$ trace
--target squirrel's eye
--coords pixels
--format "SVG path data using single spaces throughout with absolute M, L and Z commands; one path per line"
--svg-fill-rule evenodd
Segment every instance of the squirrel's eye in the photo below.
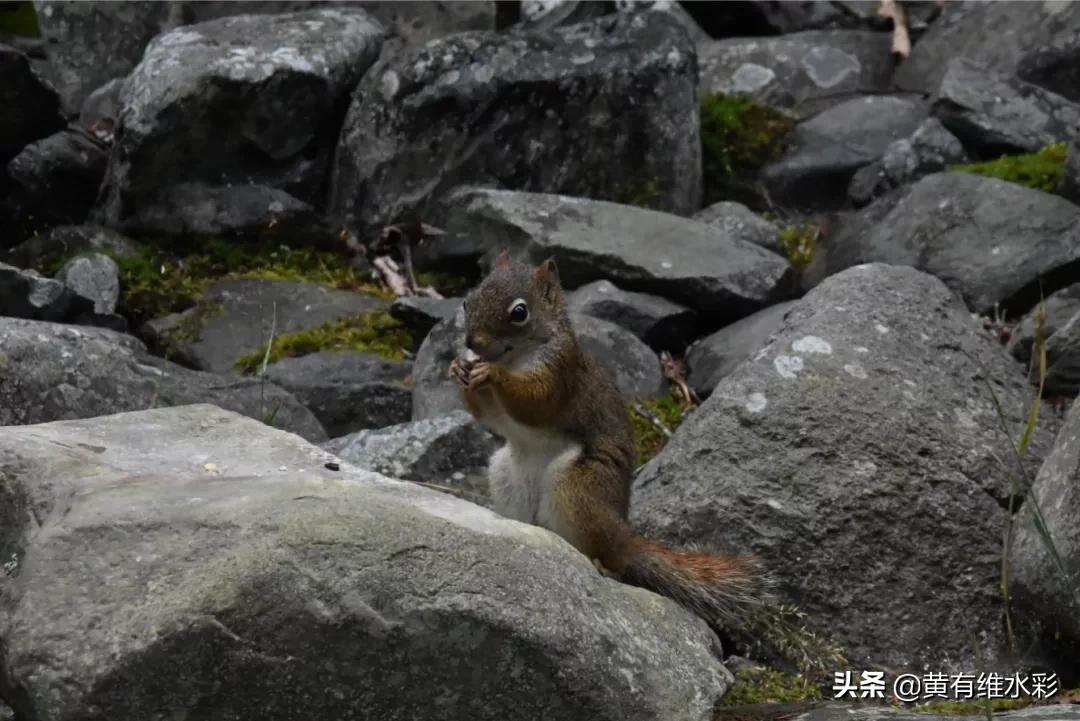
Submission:
M 509 313 L 510 322 L 516 325 L 521 325 L 528 321 L 529 315 L 527 305 L 522 300 L 516 300 L 511 305 Z

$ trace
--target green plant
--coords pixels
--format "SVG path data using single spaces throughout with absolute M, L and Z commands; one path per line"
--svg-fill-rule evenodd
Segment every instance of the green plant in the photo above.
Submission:
M 785 251 L 786 257 L 797 270 L 802 271 L 808 266 L 816 253 L 821 231 L 820 226 L 809 222 L 805 222 L 799 225 L 785 227 L 780 233 L 780 239 Z
M 971 164 L 951 165 L 950 170 L 971 173 L 1000 179 L 1047 192 L 1054 192 L 1057 188 L 1063 172 L 1065 157 L 1068 151 L 1068 143 L 1064 142 L 1045 147 L 1035 153 L 1003 156 L 995 160 Z
M 683 421 L 684 414 L 681 402 L 673 394 L 662 398 L 629 402 L 628 407 L 635 441 L 636 455 L 635 461 L 636 465 L 644 464 L 660 452 L 667 443 L 671 433 L 675 431 Z
M 287 357 L 297 357 L 322 351 L 355 350 L 371 352 L 392 360 L 402 360 L 414 345 L 413 336 L 407 328 L 384 311 L 374 311 L 369 313 L 351 316 L 328 322 L 315 328 L 277 336 L 254 352 L 243 356 L 236 361 L 236 368 L 242 373 L 251 374 L 271 363 Z
M 819 700 L 822 696 L 821 691 L 813 682 L 801 675 L 784 673 L 771 669 L 762 667 L 739 670 L 735 675 L 735 683 L 721 700 L 721 706 L 739 706 L 757 704 L 772 704 Z
M 620 200 L 622 204 L 651 209 L 655 208 L 655 202 L 661 195 L 656 177 L 645 180 L 635 180 L 627 184 L 621 194 Z
M 783 141 L 794 126 L 794 120 L 785 114 L 745 97 L 718 93 L 705 94 L 700 103 L 700 130 L 703 158 L 703 172 L 707 188 L 722 188 L 729 181 L 759 168 L 766 163 L 778 157 L 783 147 Z
M 911 707 L 909 710 L 916 713 L 943 715 L 970 716 L 976 715 L 989 709 L 991 713 L 1021 709 L 1033 705 L 1035 701 L 1029 698 L 1010 699 L 1006 698 L 963 701 L 954 700 L 934 702 Z

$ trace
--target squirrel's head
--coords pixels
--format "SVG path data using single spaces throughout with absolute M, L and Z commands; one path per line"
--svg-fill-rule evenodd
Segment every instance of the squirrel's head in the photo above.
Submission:
M 521 263 L 513 262 L 504 251 L 496 260 L 492 272 L 465 298 L 466 334 L 466 347 L 483 360 L 510 366 L 553 340 L 565 337 L 569 324 L 565 302 L 555 261 L 550 258 L 534 268 Z

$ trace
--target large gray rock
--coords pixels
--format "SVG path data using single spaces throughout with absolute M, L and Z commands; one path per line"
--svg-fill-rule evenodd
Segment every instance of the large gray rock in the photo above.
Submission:
M 1019 437 L 1030 393 L 1022 373 L 939 280 L 910 268 L 863 264 L 826 280 L 792 308 L 772 341 L 720 382 L 709 399 L 683 423 L 664 450 L 639 473 L 634 485 L 633 519 L 645 532 L 665 539 L 758 553 L 779 581 L 779 592 L 806 612 L 810 629 L 835 639 L 857 663 L 890 668 L 973 669 L 972 634 L 976 635 L 985 666 L 992 669 L 1006 646 L 1001 618 L 1000 563 L 1004 503 L 1012 490 L 1011 477 L 1018 472 L 1006 448 Z M 1044 424 L 1033 435 L 1030 467 L 1048 451 L 1052 435 Z M 1007 419 L 1008 434 L 1000 428 L 995 394 Z
M 104 329 L 4 318 L 0 320 L 0 426 L 43 423 L 55 420 L 85 418 L 119 412 L 194 403 L 211 403 L 297 434 L 316 443 L 328 438 L 316 418 L 288 392 L 264 380 L 228 378 L 186 369 L 149 354 L 141 343 L 131 336 Z
M 1080 205 L 1080 142 L 1075 140 L 1071 143 L 1067 153 L 1062 175 L 1058 190 L 1059 194 L 1074 203 Z
M 1073 284 L 1046 297 L 1040 304 L 1044 313 L 1043 334 L 1043 348 L 1046 358 L 1045 375 L 1043 379 L 1045 397 L 1074 397 L 1080 394 L 1080 284 Z M 1037 386 L 1040 372 L 1037 359 L 1032 358 L 1040 306 L 1035 306 L 1011 329 L 1008 347 L 1011 354 L 1027 368 L 1031 382 Z
M 0 264 L 0 316 L 60 322 L 76 315 L 80 315 L 92 309 L 92 305 L 66 287 L 63 282 L 42 276 L 33 270 L 24 270 L 5 264 Z
M 931 94 L 936 92 L 952 58 L 965 57 L 998 74 L 1016 76 L 1026 57 L 1042 48 L 1048 48 L 1068 42 L 1080 29 L 1080 5 L 1068 2 L 1023 3 L 1019 2 L 982 2 L 970 1 L 944 3 L 942 15 L 914 46 L 910 55 L 896 71 L 895 82 L 903 89 Z M 1050 88 L 1076 102 L 1080 102 L 1080 92 L 1073 88 L 1071 94 L 1058 87 Z M 1032 82 L 1043 82 L 1052 78 L 1044 73 L 1043 77 L 1029 77 Z
M 891 143 L 911 135 L 926 116 L 927 111 L 923 104 L 913 99 L 899 96 L 878 95 L 856 98 L 835 106 L 797 125 L 788 137 L 783 155 L 762 169 L 761 176 L 773 199 L 783 204 L 801 208 L 837 208 L 845 203 L 850 179 L 858 169 L 882 157 Z
M 687 355 L 687 362 L 689 369 L 689 382 L 694 391 L 702 398 L 707 398 L 720 381 L 731 373 L 739 364 L 753 356 L 783 324 L 783 319 L 794 303 L 786 302 L 772 306 L 733 323 L 697 341 L 690 349 Z
M 683 306 L 653 295 L 623 291 L 607 280 L 599 280 L 585 285 L 570 293 L 567 299 L 567 305 L 570 311 L 600 319 L 623 327 L 656 351 L 680 352 L 692 340 L 699 321 L 697 314 Z
M 774 107 L 795 108 L 808 115 L 856 95 L 887 91 L 890 87 L 892 67 L 889 34 L 860 30 L 813 30 L 776 37 L 732 38 L 705 43 L 699 50 L 701 73 L 700 91 L 752 96 Z
M 621 392 L 626 396 L 634 398 L 654 397 L 662 393 L 665 387 L 658 356 L 646 345 L 626 329 L 607 321 L 571 312 L 571 320 L 580 345 L 611 372 Z M 436 325 L 421 344 L 413 368 L 413 420 L 420 420 L 442 416 L 464 408 L 458 384 L 447 376 L 448 368 L 453 359 L 465 356 L 464 335 L 464 315 L 460 308 L 453 317 Z
M 484 508 L 341 463 L 338 472 L 323 467 L 337 458 L 296 438 L 212 407 L 190 406 L 0 431 L 0 472 L 7 492 L 0 503 L 0 548 L 15 559 L 13 575 L 0 578 L 0 687 L 20 689 L 12 699 L 19 717 L 56 721 L 95 719 L 134 721 L 173 716 L 177 709 L 203 708 L 235 721 L 356 718 L 419 719 L 433 716 L 489 721 L 515 719 L 652 721 L 658 719 L 706 721 L 731 679 L 714 655 L 715 636 L 674 603 L 605 578 L 571 546 L 545 530 L 500 518 Z
M 370 353 L 355 351 L 326 351 L 293 358 L 286 358 L 267 366 L 266 377 L 292 394 L 312 411 L 332 438 L 368 428 L 380 428 L 410 420 L 412 391 L 404 382 L 411 372 L 411 363 L 404 361 L 391 361 Z
M 852 178 L 848 190 L 848 196 L 854 205 L 861 207 L 897 188 L 911 183 L 928 174 L 945 170 L 951 165 L 966 162 L 968 158 L 963 146 L 936 118 L 926 118 L 910 136 L 890 143 L 880 159 L 858 170 Z
M 1048 145 L 1072 139 L 1080 133 L 1080 106 L 1059 95 L 1009 76 L 993 75 L 965 57 L 951 60 L 933 104 L 933 114 L 968 147 L 988 156 L 1005 153 L 1034 152 Z
M 1063 673 L 1077 674 L 1080 670 L 1080 572 L 1080 478 L 1080 404 L 1074 403 L 1049 455 L 1043 464 L 1019 513 L 1009 561 L 1010 591 L 1021 635 L 1042 643 L 1052 667 Z
M 189 182 L 220 186 L 251 184 L 276 188 L 310 204 L 320 201 L 342 106 L 357 81 L 378 55 L 384 30 L 360 9 L 340 8 L 291 14 L 230 17 L 180 28 L 156 37 L 124 84 L 118 140 L 110 159 L 101 216 L 114 226 L 161 201 L 174 186 Z
M 151 203 L 140 208 L 122 223 L 123 230 L 131 235 L 147 237 L 246 238 L 266 242 L 276 236 L 298 245 L 325 243 L 332 235 L 312 206 L 281 190 L 263 185 L 237 184 L 223 187 L 197 183 L 181 183 L 162 191 Z
M 649 188 L 655 190 L 654 206 L 686 215 L 698 208 L 701 190 L 696 61 L 692 45 L 677 21 L 658 11 L 625 16 L 615 15 L 567 28 L 520 34 L 471 33 L 438 40 L 412 53 L 388 57 L 369 72 L 357 88 L 343 128 L 332 182 L 331 205 L 335 215 L 366 238 L 391 222 L 418 219 L 439 225 L 445 210 L 440 201 L 460 183 L 619 200 Z
M 26 54 L 6 45 L 0 45 L 0 107 L 5 109 L 0 115 L 0 168 L 32 141 L 47 136 L 63 127 L 63 119 L 59 112 L 59 99 L 54 89 L 36 73 Z
M 271 331 L 276 336 L 311 329 L 336 319 L 384 309 L 385 302 L 374 297 L 306 282 L 242 279 L 217 282 L 208 288 L 196 306 L 185 311 L 148 322 L 145 331 L 155 348 L 172 353 L 196 369 L 225 374 L 235 373 L 237 360 L 258 350 L 270 341 Z
M 86 220 L 96 200 L 106 167 L 107 149 L 85 133 L 69 129 L 58 132 L 28 145 L 8 163 L 8 174 L 15 186 L 12 192 L 20 208 L 20 213 L 30 217 L 26 221 L 40 228 L 62 224 L 78 224 Z
M 71 258 L 57 273 L 55 278 L 79 295 L 92 301 L 95 314 L 111 314 L 115 312 L 120 293 L 119 270 L 115 261 L 108 256 L 100 253 L 88 253 Z
M 372 430 L 364 430 L 326 442 L 320 446 L 355 466 L 396 478 L 441 484 L 466 491 L 474 500 L 486 499 L 488 495 L 486 468 L 490 457 L 500 444 L 498 439 L 477 423 L 466 411 L 456 411 L 450 414 Z
M 555 256 L 564 286 L 571 289 L 598 279 L 608 279 L 624 290 L 657 294 L 698 311 L 711 323 L 719 326 L 791 296 L 796 277 L 788 261 L 748 241 L 728 234 L 724 228 L 642 208 L 561 196 L 474 189 L 455 193 L 454 210 L 441 246 L 464 256 L 486 251 L 492 253 L 505 249 L 536 264 L 549 256 Z
M 420 296 L 403 296 L 395 299 L 391 304 L 388 311 L 392 317 L 401 322 L 413 332 L 414 338 L 418 341 L 422 341 L 436 324 L 445 319 L 453 317 L 462 302 L 459 298 L 432 298 Z
M 1014 314 L 1024 312 L 1039 300 L 1039 278 L 1080 258 L 1080 209 L 1062 198 L 1001 180 L 966 173 L 952 172 L 927 175 L 908 189 L 882 219 L 857 233 L 842 233 L 829 238 L 825 256 L 829 274 L 860 263 L 877 262 L 913 266 L 943 279 L 976 312 L 990 312 L 997 303 Z M 873 204 L 862 212 L 877 213 Z
M 748 241 L 784 256 L 785 252 L 780 236 L 780 229 L 772 222 L 760 216 L 741 203 L 730 201 L 719 201 L 695 213 L 692 219 L 722 228 L 726 235 Z

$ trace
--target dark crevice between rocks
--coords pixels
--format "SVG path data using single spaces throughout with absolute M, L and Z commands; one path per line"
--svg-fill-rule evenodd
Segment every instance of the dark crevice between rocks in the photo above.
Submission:
M 999 312 L 1003 313 L 1005 318 L 1011 321 L 1018 321 L 1025 314 L 1037 306 L 1043 299 L 1060 290 L 1080 282 L 1080 258 L 1057 267 L 1022 287 L 999 303 Z M 981 314 L 993 314 L 994 308 L 978 309 Z

